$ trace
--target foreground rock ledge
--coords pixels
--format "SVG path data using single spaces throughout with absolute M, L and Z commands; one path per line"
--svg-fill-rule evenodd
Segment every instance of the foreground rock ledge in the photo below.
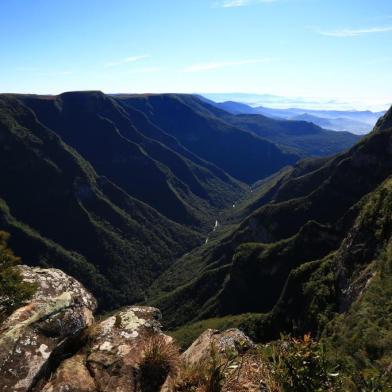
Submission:
M 160 324 L 161 314 L 157 308 L 149 307 L 129 306 L 102 320 L 94 322 L 93 314 L 97 305 L 95 299 L 79 282 L 57 269 L 43 269 L 23 266 L 21 269 L 24 280 L 37 283 L 37 291 L 29 303 L 15 311 L 0 327 L 0 391 L 25 392 L 99 392 L 108 391 L 119 392 L 140 391 L 140 364 L 145 356 L 146 348 L 151 341 L 157 338 L 172 347 L 172 338 L 162 333 Z M 222 332 L 207 329 L 178 360 L 187 367 L 210 361 L 212 346 L 218 355 L 223 355 L 229 351 L 240 355 L 254 345 L 240 330 L 233 329 Z M 172 391 L 172 384 L 177 381 L 169 377 L 162 387 L 162 391 Z
M 137 387 L 138 365 L 142 359 L 146 343 L 151 336 L 160 335 L 170 342 L 171 338 L 161 333 L 159 320 L 162 316 L 157 308 L 131 306 L 96 324 L 89 332 L 88 344 L 83 347 L 79 354 L 64 361 L 48 383 L 44 386 L 43 391 L 47 392 L 68 391 L 73 392 L 80 391 L 84 392 L 107 391 L 135 391 Z
M 0 327 L 0 390 L 17 392 L 30 391 L 41 376 L 48 371 L 55 356 L 60 355 L 70 341 L 77 338 L 82 331 L 93 323 L 93 313 L 96 308 L 96 302 L 94 298 L 79 282 L 57 269 L 45 269 L 22 266 L 21 269 L 24 280 L 36 283 L 37 287 L 36 293 L 29 303 L 15 311 Z

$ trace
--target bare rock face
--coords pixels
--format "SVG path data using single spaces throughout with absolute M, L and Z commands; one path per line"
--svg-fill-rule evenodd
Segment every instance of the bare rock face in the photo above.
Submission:
M 46 392 L 95 392 L 97 391 L 95 383 L 86 366 L 84 355 L 78 354 L 62 362 L 55 374 L 45 386 L 42 390 Z
M 102 391 L 125 392 L 137 390 L 138 380 L 138 366 L 143 357 L 146 344 L 150 337 L 160 335 L 170 342 L 171 338 L 162 334 L 160 328 L 160 321 L 161 315 L 158 308 L 131 306 L 98 323 L 90 330 L 88 343 L 79 354 L 65 361 L 58 369 L 43 389 L 44 392 L 79 391 L 85 392 Z M 77 373 L 79 377 L 74 377 L 72 369 Z
M 254 346 L 253 342 L 241 331 L 237 329 L 231 329 L 221 332 L 216 330 L 208 329 L 200 335 L 186 351 L 182 355 L 183 360 L 189 365 L 193 365 L 211 360 L 212 350 L 215 350 L 215 355 L 224 355 L 228 354 L 233 355 L 238 355 L 245 352 Z
M 132 391 L 136 389 L 137 379 L 137 365 L 143 356 L 145 344 L 149 337 L 155 334 L 160 334 L 160 322 L 161 315 L 158 309 L 149 307 L 135 307 L 130 307 L 103 321 L 97 325 L 91 336 L 91 342 L 86 360 L 88 367 L 96 382 L 99 391 L 108 390 L 119 392 Z
M 20 392 L 32 390 L 39 377 L 49 369 L 54 356 L 66 348 L 69 341 L 76 338 L 81 332 L 93 322 L 93 312 L 97 306 L 94 298 L 79 282 L 57 269 L 45 269 L 22 266 L 21 269 L 24 279 L 37 285 L 36 293 L 28 304 L 16 310 L 0 327 L 0 391 L 7 391 Z

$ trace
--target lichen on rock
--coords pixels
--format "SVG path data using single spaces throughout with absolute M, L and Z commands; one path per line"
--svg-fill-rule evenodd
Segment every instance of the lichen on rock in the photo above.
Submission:
M 182 355 L 184 361 L 191 365 L 208 361 L 212 355 L 211 351 L 214 350 L 218 356 L 229 353 L 233 355 L 238 355 L 248 350 L 254 346 L 254 343 L 241 331 L 237 329 L 231 329 L 221 332 L 217 330 L 208 329 L 202 333 Z
M 171 337 L 162 334 L 160 322 L 161 316 L 159 309 L 150 307 L 130 306 L 96 323 L 89 329 L 87 343 L 81 347 L 77 354 L 63 362 L 43 388 L 43 392 L 66 391 L 81 391 L 86 392 L 111 390 L 121 392 L 136 390 L 138 386 L 139 372 L 139 365 L 143 357 L 147 342 L 151 336 L 161 336 L 171 342 Z M 71 366 L 77 371 L 78 377 L 72 377 Z M 80 382 L 85 379 L 85 383 Z
M 35 268 L 23 266 L 21 272 L 25 280 L 36 284 L 37 288 L 35 295 L 28 303 L 13 312 L 0 327 L 0 391 L 27 392 L 96 392 L 111 391 L 120 392 L 137 391 L 151 379 L 151 374 L 160 376 L 154 381 L 159 387 L 170 374 L 161 391 L 167 391 L 173 376 L 177 374 L 177 361 L 180 357 L 172 338 L 161 332 L 161 312 L 154 307 L 129 306 L 95 323 L 93 315 L 97 305 L 93 296 L 78 282 L 59 270 Z M 240 355 L 254 345 L 240 330 L 233 329 L 222 332 L 207 329 L 182 356 L 181 362 L 187 367 L 210 360 L 212 348 L 222 357 L 229 352 Z M 169 371 L 168 364 L 155 354 L 154 342 L 165 350 L 175 372 Z M 162 369 L 154 368 L 161 365 Z
M 49 368 L 53 353 L 66 345 L 68 338 L 74 338 L 93 322 L 93 313 L 96 308 L 96 302 L 93 296 L 77 281 L 59 270 L 35 268 L 19 266 L 24 280 L 35 283 L 37 287 L 36 292 L 28 304 L 14 311 L 0 326 L 0 391 L 11 391 L 20 392 L 31 390 L 39 377 Z

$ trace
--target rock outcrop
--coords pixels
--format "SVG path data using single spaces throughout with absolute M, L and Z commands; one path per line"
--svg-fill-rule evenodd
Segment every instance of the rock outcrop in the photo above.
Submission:
M 208 329 L 200 335 L 186 351 L 182 355 L 182 359 L 189 365 L 193 365 L 209 361 L 212 355 L 223 356 L 237 356 L 244 353 L 254 346 L 253 342 L 241 331 L 237 329 L 229 329 L 220 333 L 218 330 Z
M 0 391 L 10 391 L 17 392 L 30 391 L 41 377 L 50 370 L 56 360 L 82 332 L 87 327 L 93 323 L 93 312 L 96 307 L 96 302 L 93 297 L 79 282 L 57 269 L 50 269 L 32 268 L 24 266 L 21 269 L 24 280 L 35 283 L 37 288 L 35 294 L 29 303 L 13 312 L 0 327 Z
M 66 360 L 57 370 L 50 380 L 43 388 L 44 392 L 68 391 L 72 392 L 81 391 L 85 392 L 108 391 L 124 392 L 137 390 L 139 375 L 138 366 L 143 357 L 146 342 L 153 336 L 161 335 L 170 342 L 171 338 L 161 333 L 159 320 L 162 316 L 157 308 L 131 306 L 96 324 L 89 332 L 88 342 L 77 355 Z M 75 372 L 79 377 L 74 377 Z
M 139 364 L 142 360 L 147 342 L 154 336 L 159 336 L 166 342 L 170 344 L 172 340 L 169 336 L 163 335 L 160 328 L 161 313 L 157 308 L 132 306 L 123 309 L 99 322 L 94 322 L 93 314 L 97 305 L 93 296 L 78 282 L 60 270 L 35 268 L 20 265 L 23 279 L 36 285 L 36 290 L 32 299 L 24 306 L 18 309 L 6 319 L 0 327 L 0 391 L 25 392 L 23 391 L 71 392 L 130 391 L 136 390 L 139 380 Z
M 212 357 L 217 358 L 217 363 L 222 364 L 230 357 L 230 365 L 225 374 L 228 381 L 232 383 L 233 373 L 242 359 L 253 346 L 252 341 L 238 329 L 232 329 L 222 332 L 207 329 L 181 356 L 172 338 L 162 333 L 160 324 L 161 314 L 158 309 L 151 307 L 131 306 L 124 308 L 105 318 L 95 321 L 93 314 L 97 305 L 93 296 L 78 282 L 59 270 L 35 268 L 20 266 L 24 281 L 35 283 L 36 291 L 32 299 L 8 317 L 0 327 L 0 391 L 25 392 L 101 392 L 158 391 L 163 383 L 162 392 L 177 391 L 176 387 L 184 369 L 201 368 L 209 368 Z M 244 383 L 248 380 L 239 375 L 234 378 Z M 201 374 L 200 383 L 205 379 Z M 149 362 L 145 359 L 150 356 Z
M 255 374 L 260 368 L 260 366 L 255 367 L 256 361 L 252 359 L 252 349 L 255 345 L 243 332 L 237 329 L 231 329 L 221 332 L 217 330 L 209 329 L 200 335 L 186 351 L 181 356 L 179 369 L 177 373 L 173 378 L 169 376 L 162 388 L 160 392 L 167 392 L 191 390 L 197 392 L 203 392 L 213 383 L 212 378 L 219 378 L 218 374 L 221 373 L 222 378 L 219 382 L 221 390 L 226 392 L 233 391 L 250 391 L 259 392 L 261 384 L 260 377 Z M 241 385 L 246 385 L 245 390 Z

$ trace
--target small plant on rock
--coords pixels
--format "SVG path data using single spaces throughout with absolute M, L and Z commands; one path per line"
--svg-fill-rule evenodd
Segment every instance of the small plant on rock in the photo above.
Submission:
M 173 392 L 193 392 L 198 391 L 202 388 L 204 388 L 207 381 L 207 370 L 205 364 L 190 365 L 182 363 L 177 377 L 172 381 L 172 388 Z
M 220 354 L 213 343 L 211 343 L 209 354 L 209 358 L 200 363 L 191 365 L 183 363 L 178 374 L 178 376 L 174 381 L 172 388 L 174 392 L 192 392 L 196 391 L 211 392 L 220 392 L 225 381 L 229 367 L 237 357 L 237 353 L 228 350 Z
M 179 360 L 179 350 L 177 346 L 171 342 L 168 342 L 166 337 L 163 335 L 158 335 L 150 338 L 147 343 L 144 351 L 144 355 L 139 365 L 140 373 L 140 388 L 141 392 L 158 392 L 168 376 L 174 376 L 178 370 Z
M 231 355 L 226 355 L 221 358 L 218 354 L 216 347 L 211 343 L 211 357 L 209 365 L 207 369 L 206 392 L 220 392 L 222 387 L 223 382 L 225 377 L 225 372 L 227 368 L 231 362 Z

